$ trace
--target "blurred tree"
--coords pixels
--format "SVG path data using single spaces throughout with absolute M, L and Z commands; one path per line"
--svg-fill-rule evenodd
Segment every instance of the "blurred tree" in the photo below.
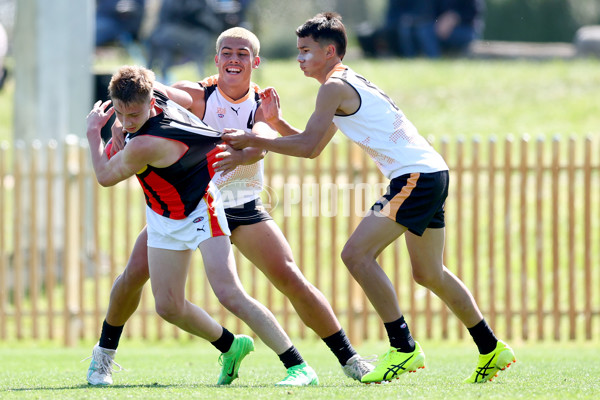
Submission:
M 598 0 L 579 0 L 575 1 L 565 0 L 486 0 L 487 5 L 486 20 L 484 39 L 492 40 L 547 42 L 571 42 L 577 29 L 587 23 L 600 23 L 600 11 L 597 5 Z M 590 12 L 596 13 L 595 18 L 590 16 Z M 581 17 L 585 15 L 585 21 Z

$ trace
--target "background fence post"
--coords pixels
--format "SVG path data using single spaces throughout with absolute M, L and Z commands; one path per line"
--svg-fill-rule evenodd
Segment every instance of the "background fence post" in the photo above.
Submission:
M 80 204 L 77 203 L 77 177 L 79 173 L 78 156 L 78 151 L 79 138 L 72 135 L 66 137 L 64 143 L 64 205 L 64 225 L 65 229 L 64 242 L 64 274 L 63 278 L 64 296 L 64 342 L 66 346 L 75 346 L 77 342 L 80 323 L 79 318 L 79 280 L 78 255 L 80 247 L 80 240 L 78 233 L 79 222 L 78 221 Z

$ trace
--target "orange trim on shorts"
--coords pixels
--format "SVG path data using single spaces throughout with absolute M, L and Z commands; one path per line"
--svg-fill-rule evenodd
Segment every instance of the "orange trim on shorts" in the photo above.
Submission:
M 402 187 L 401 191 L 395 196 L 385 205 L 381 211 L 382 214 L 395 220 L 398 211 L 404 202 L 410 195 L 412 191 L 416 186 L 418 180 L 420 176 L 420 173 L 411 173 L 410 177 L 407 180 L 406 185 Z
M 209 225 L 211 232 L 211 237 L 226 236 L 219 222 L 218 216 L 214 206 L 214 199 L 211 193 L 207 190 L 204 199 L 207 205 L 207 213 L 209 220 Z

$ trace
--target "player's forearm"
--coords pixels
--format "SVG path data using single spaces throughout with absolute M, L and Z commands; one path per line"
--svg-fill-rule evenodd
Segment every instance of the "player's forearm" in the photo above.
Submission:
M 273 121 L 269 122 L 269 126 L 273 129 L 277 131 L 281 136 L 287 136 L 294 135 L 302 132 L 300 131 L 302 130 L 297 129 L 289 124 L 286 120 L 282 119 L 278 119 L 277 121 Z
M 314 154 L 316 146 L 306 139 L 303 134 L 292 134 L 289 136 L 274 138 L 270 138 L 258 136 L 254 137 L 251 142 L 251 147 L 258 147 L 269 151 L 292 156 L 306 158 L 313 158 L 319 154 Z
M 100 185 L 105 186 L 111 186 L 105 177 L 105 171 L 104 173 L 107 158 L 104 154 L 104 145 L 103 145 L 99 129 L 88 128 L 87 133 L 87 139 L 88 139 L 91 156 L 92 163 L 96 177 Z
M 250 165 L 255 163 L 263 159 L 266 154 L 266 150 L 259 148 L 253 147 L 249 147 L 242 150 L 243 154 L 242 155 L 242 161 L 239 165 Z

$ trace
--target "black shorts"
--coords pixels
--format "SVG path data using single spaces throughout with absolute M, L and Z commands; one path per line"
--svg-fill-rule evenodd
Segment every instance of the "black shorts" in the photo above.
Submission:
M 252 225 L 256 223 L 268 220 L 273 220 L 269 213 L 265 211 L 260 198 L 255 199 L 242 205 L 228 208 L 225 209 L 225 212 L 229 228 L 233 232 L 234 229 L 241 225 Z
M 421 237 L 426 228 L 441 228 L 445 227 L 444 216 L 444 203 L 448 193 L 449 174 L 447 170 L 431 173 L 414 173 L 402 175 L 391 180 L 385 195 L 374 204 L 371 209 L 391 219 L 408 228 L 409 231 Z

